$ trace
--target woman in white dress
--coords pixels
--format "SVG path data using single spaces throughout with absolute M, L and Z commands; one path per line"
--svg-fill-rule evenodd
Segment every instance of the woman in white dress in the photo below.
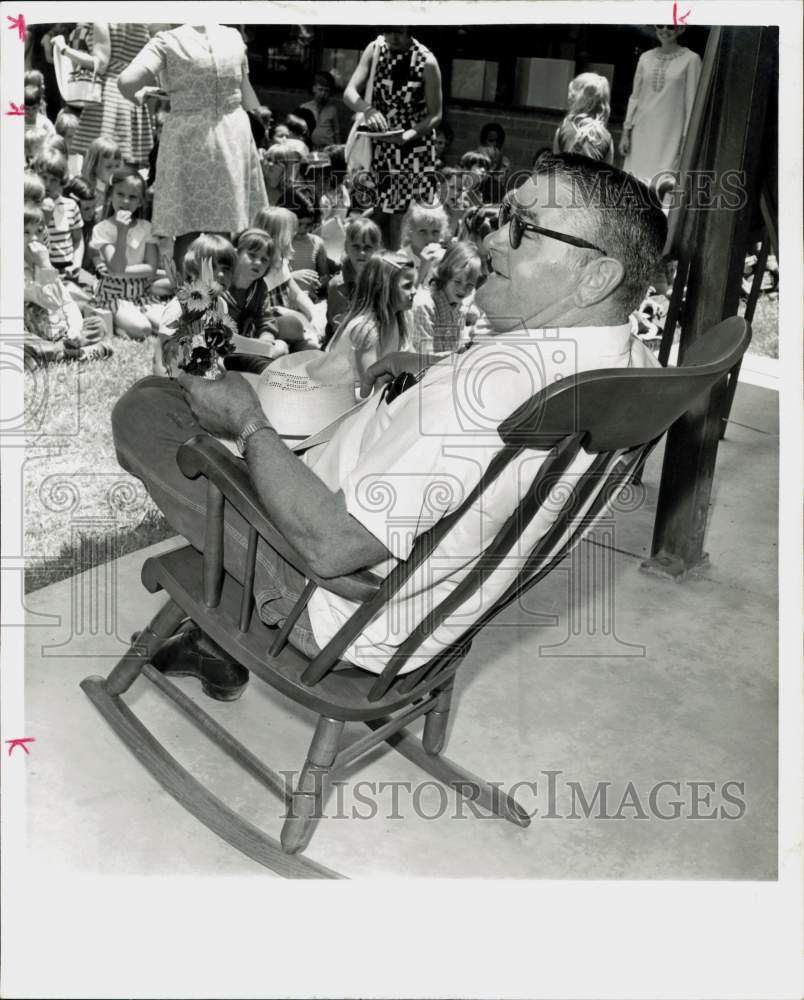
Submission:
M 648 183 L 655 183 L 659 175 L 677 171 L 701 72 L 701 59 L 697 54 L 678 44 L 678 38 L 685 28 L 659 25 L 655 28 L 659 46 L 642 54 L 638 61 L 620 144 L 620 152 L 625 158 L 624 169 Z

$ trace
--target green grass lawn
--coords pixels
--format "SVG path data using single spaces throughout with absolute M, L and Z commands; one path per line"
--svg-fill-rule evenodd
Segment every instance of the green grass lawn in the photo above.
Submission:
M 114 403 L 131 384 L 150 373 L 152 344 L 114 340 L 114 356 L 101 362 L 56 364 L 25 374 L 27 449 L 23 478 L 25 527 L 26 591 L 37 589 L 173 535 L 138 480 L 125 473 L 116 462 L 109 417 Z

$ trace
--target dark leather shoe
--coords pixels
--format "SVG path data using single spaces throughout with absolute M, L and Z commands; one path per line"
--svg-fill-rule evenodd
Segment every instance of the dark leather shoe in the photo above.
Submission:
M 192 676 L 201 680 L 203 692 L 210 698 L 221 701 L 233 701 L 239 698 L 248 683 L 249 671 L 233 659 L 222 649 L 204 634 L 198 626 L 189 623 L 183 630 L 164 642 L 151 661 L 154 667 L 167 676 Z

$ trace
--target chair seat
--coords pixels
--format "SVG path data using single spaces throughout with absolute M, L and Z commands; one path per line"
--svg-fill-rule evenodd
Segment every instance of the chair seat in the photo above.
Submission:
M 276 657 L 268 654 L 278 630 L 263 624 L 255 607 L 248 632 L 238 630 L 243 586 L 225 572 L 220 604 L 215 608 L 206 607 L 203 597 L 203 556 L 190 545 L 147 560 L 142 569 L 142 582 L 151 593 L 163 589 L 205 633 L 254 675 L 299 703 L 325 717 L 347 721 L 363 721 L 381 718 L 425 696 L 430 690 L 425 683 L 403 694 L 397 690 L 407 675 L 399 676 L 381 699 L 369 703 L 367 695 L 377 678 L 375 674 L 356 668 L 332 671 L 313 687 L 302 684 L 301 675 L 309 664 L 309 660 L 288 643 Z M 445 681 L 461 665 L 459 660 L 441 675 Z

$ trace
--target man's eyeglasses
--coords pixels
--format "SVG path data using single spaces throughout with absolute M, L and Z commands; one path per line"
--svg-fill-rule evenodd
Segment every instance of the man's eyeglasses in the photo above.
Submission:
M 498 212 L 497 229 L 509 224 L 509 241 L 512 249 L 518 249 L 521 244 L 524 232 L 533 232 L 581 248 L 595 250 L 607 256 L 606 251 L 599 247 L 578 237 L 544 228 L 526 221 L 513 207 L 509 202 L 503 202 Z

